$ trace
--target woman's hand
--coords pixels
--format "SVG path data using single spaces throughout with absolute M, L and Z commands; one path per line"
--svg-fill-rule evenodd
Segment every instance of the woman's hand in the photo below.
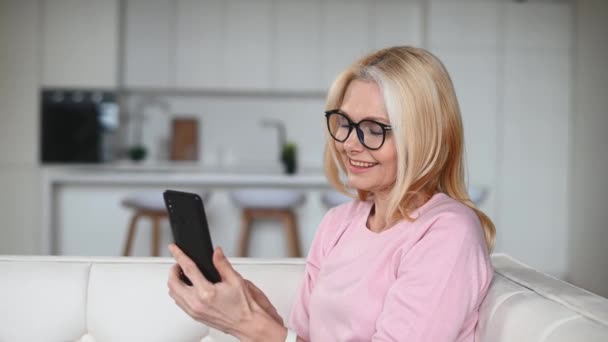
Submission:
M 176 246 L 171 243 L 169 250 L 177 262 L 172 268 L 168 279 L 169 294 L 175 301 L 178 306 L 194 319 L 207 325 L 234 336 L 242 340 L 253 340 L 259 338 L 263 334 L 270 333 L 279 338 L 286 335 L 286 330 L 282 325 L 282 320 L 265 295 L 250 282 L 244 280 L 240 274 L 234 270 L 220 248 L 216 248 L 213 255 L 213 262 L 222 278 L 221 282 L 213 284 L 205 278 L 191 259 Z M 179 276 L 181 269 L 194 285 L 190 286 L 183 283 Z
M 279 324 L 282 326 L 285 324 L 282 318 L 278 313 L 278 312 L 263 292 L 249 280 L 245 280 L 247 286 L 250 292 L 250 294 L 257 304 L 271 317 Z

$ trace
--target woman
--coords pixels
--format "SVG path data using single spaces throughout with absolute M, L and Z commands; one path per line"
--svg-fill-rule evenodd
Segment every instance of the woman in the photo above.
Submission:
M 463 130 L 458 105 L 451 81 L 442 63 L 426 50 L 409 47 L 394 47 L 378 51 L 359 60 L 340 75 L 330 89 L 326 107 L 328 139 L 325 155 L 325 166 L 329 181 L 342 192 L 356 191 L 356 200 L 331 209 L 322 220 L 307 258 L 305 277 L 294 304 L 287 328 L 262 292 L 235 272 L 219 248 L 213 257 L 223 281 L 215 286 L 206 281 L 190 260 L 173 245 L 169 247 L 177 262 L 169 278 L 170 293 L 180 307 L 194 318 L 247 341 L 325 341 L 474 341 L 479 307 L 489 287 L 493 273 L 489 257 L 494 242 L 495 230 L 489 218 L 475 207 L 467 195 L 464 179 L 463 150 Z M 191 289 L 178 280 L 180 266 L 195 285 Z

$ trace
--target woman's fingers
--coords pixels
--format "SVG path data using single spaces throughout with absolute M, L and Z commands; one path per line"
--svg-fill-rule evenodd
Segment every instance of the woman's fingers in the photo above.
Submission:
M 175 259 L 179 266 L 183 272 L 188 278 L 194 286 L 202 286 L 206 288 L 212 285 L 203 275 L 194 262 L 178 247 L 174 244 L 169 244 L 169 250 Z
M 175 264 L 172 268 L 170 272 L 168 284 L 169 290 L 169 294 L 183 311 L 195 319 L 199 319 L 205 315 L 208 309 L 209 303 L 204 301 L 209 298 L 209 291 L 204 289 L 198 290 L 194 287 L 188 286 L 184 284 L 180 277 L 181 268 L 179 264 Z
M 215 250 L 213 254 L 213 262 L 221 277 L 223 281 L 226 281 L 231 284 L 238 284 L 241 280 L 240 275 L 235 271 L 227 258 L 224 254 L 222 249 L 218 247 Z
M 180 264 L 174 264 L 171 268 L 169 275 L 168 283 L 167 284 L 170 290 L 170 294 L 175 293 L 181 293 L 186 285 L 184 284 L 180 278 L 180 273 L 181 269 L 179 265 Z

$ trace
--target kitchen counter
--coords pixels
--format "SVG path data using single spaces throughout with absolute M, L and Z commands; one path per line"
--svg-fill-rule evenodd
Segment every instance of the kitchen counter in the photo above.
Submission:
M 129 189 L 181 189 L 204 188 L 216 191 L 221 194 L 232 188 L 259 187 L 297 188 L 312 194 L 330 187 L 321 168 L 303 168 L 293 175 L 283 174 L 280 165 L 236 165 L 229 167 L 212 167 L 189 163 L 160 163 L 152 164 L 114 163 L 113 164 L 59 165 L 42 166 L 41 176 L 42 196 L 41 200 L 42 214 L 41 241 L 45 254 L 62 254 L 61 236 L 64 232 L 64 223 L 60 213 L 74 212 L 61 206 L 62 199 L 68 189 L 76 189 L 80 192 L 93 194 L 100 189 L 116 195 Z M 216 196 L 215 201 L 221 201 L 222 196 Z M 90 224 L 82 222 L 83 227 Z M 108 227 L 109 231 L 117 227 Z M 120 203 L 115 203 L 118 209 Z
M 80 184 L 101 185 L 106 184 L 191 186 L 230 187 L 254 187 L 258 186 L 283 187 L 327 188 L 328 184 L 322 169 L 303 169 L 293 175 L 284 174 L 279 167 L 250 165 L 244 166 L 235 166 L 223 168 L 217 167 L 203 167 L 191 164 L 179 164 L 131 165 L 127 164 L 109 165 L 95 165 L 51 166 L 43 167 L 43 182 L 51 186 L 59 184 Z

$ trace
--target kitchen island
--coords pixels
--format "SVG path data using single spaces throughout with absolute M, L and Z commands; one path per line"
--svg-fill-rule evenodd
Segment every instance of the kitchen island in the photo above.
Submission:
M 306 192 L 306 201 L 298 210 L 302 250 L 307 251 L 317 226 L 326 210 L 318 199 L 323 190 L 330 189 L 322 169 L 303 169 L 295 175 L 284 175 L 278 166 L 244 165 L 224 168 L 174 163 L 170 164 L 114 164 L 59 166 L 45 166 L 42 170 L 42 248 L 45 253 L 57 255 L 119 255 L 131 212 L 120 205 L 122 198 L 136 191 L 162 191 L 166 189 L 177 189 L 187 191 L 207 190 L 212 194 L 206 206 L 210 227 L 215 244 L 223 247 L 228 255 L 233 254 L 240 225 L 239 210 L 231 202 L 228 195 L 229 190 L 243 188 L 285 188 L 296 189 Z M 276 257 L 285 255 L 282 231 L 275 222 L 260 222 L 252 237 L 252 256 Z M 143 256 L 149 253 L 150 230 L 147 222 L 141 221 L 138 227 L 134 254 Z M 171 241 L 170 230 L 166 222 L 162 240 L 165 245 Z

